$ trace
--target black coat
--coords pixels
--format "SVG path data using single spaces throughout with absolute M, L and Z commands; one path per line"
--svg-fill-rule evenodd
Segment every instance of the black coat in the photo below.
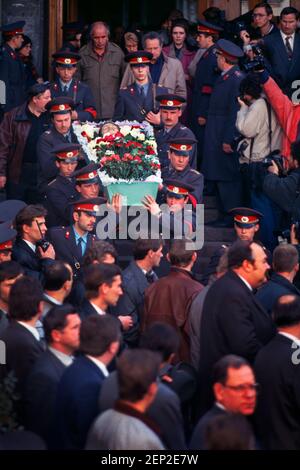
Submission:
M 257 434 L 261 441 L 264 448 L 274 450 L 299 450 L 300 446 L 300 385 L 299 362 L 299 346 L 294 345 L 292 340 L 278 333 L 267 345 L 260 350 L 256 358 L 254 366 L 257 381 L 261 386 L 261 390 L 258 397 L 258 404 L 255 416 L 256 416 Z
M 270 280 L 260 288 L 256 294 L 256 298 L 268 313 L 271 314 L 274 306 L 278 298 L 283 295 L 295 295 L 299 296 L 300 292 L 295 285 L 288 280 L 282 276 L 276 273 L 272 273 Z
M 216 417 L 225 415 L 227 412 L 221 408 L 214 404 L 210 410 L 206 412 L 204 416 L 199 420 L 195 428 L 189 445 L 189 449 L 194 450 L 206 450 L 205 441 L 205 435 L 207 428 L 211 421 L 213 421 Z
M 60 449 L 84 449 L 87 434 L 94 420 L 99 415 L 99 410 L 98 399 L 101 387 L 105 377 L 103 373 L 98 366 L 88 358 L 84 356 L 79 356 L 65 371 L 58 386 L 54 415 L 54 427 L 51 442 L 54 447 Z
M 6 365 L 0 367 L 4 374 L 10 371 L 13 371 L 17 379 L 17 390 L 23 395 L 26 380 L 34 364 L 43 352 L 44 350 L 42 345 L 33 335 L 33 334 L 22 325 L 15 321 L 11 321 L 10 323 L 1 336 L 1 340 L 5 342 L 6 350 Z
M 267 174 L 263 182 L 263 190 L 265 194 L 283 210 L 285 211 L 296 221 L 300 220 L 300 199 L 299 195 L 300 185 L 300 168 L 291 171 L 287 177 L 283 178 L 279 178 L 277 175 L 270 173 Z
M 34 365 L 28 378 L 25 389 L 26 417 L 26 428 L 47 439 L 53 414 L 58 384 L 66 367 L 50 350 L 46 350 L 39 358 Z
M 133 326 L 127 331 L 123 335 L 126 342 L 134 345 L 137 343 L 139 336 L 139 330 L 141 317 L 143 312 L 144 300 L 144 293 L 149 284 L 144 273 L 137 265 L 135 261 L 131 261 L 130 265 L 123 271 L 122 276 L 123 295 L 120 298 L 116 307 L 112 307 L 112 311 L 118 315 L 130 315 L 133 320 Z
M 12 259 L 18 262 L 25 270 L 25 274 L 33 277 L 37 279 L 42 282 L 44 278 L 44 271 L 49 265 L 53 264 L 54 260 L 47 258 L 40 258 L 28 245 L 23 239 L 17 238 L 13 246 Z
M 253 362 L 258 351 L 276 334 L 272 319 L 259 303 L 250 290 L 237 274 L 230 270 L 210 287 L 204 302 L 202 317 L 200 337 L 200 363 L 201 391 L 203 395 L 204 411 L 212 403 L 211 374 L 213 365 L 222 357 L 228 354 L 235 354 L 243 357 Z
M 157 394 L 146 413 L 159 427 L 161 432 L 161 437 L 167 449 L 176 450 L 184 450 L 186 447 L 183 429 L 183 425 L 182 416 L 180 408 L 180 404 L 178 396 L 170 388 L 159 382 Z M 99 399 L 99 403 L 100 411 L 102 412 L 113 407 L 115 402 L 119 397 L 119 387 L 117 377 L 117 373 L 113 372 L 103 383 Z

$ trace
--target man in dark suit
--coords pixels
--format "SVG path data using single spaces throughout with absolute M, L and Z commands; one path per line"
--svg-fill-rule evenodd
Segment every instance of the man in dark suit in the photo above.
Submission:
M 136 120 L 140 122 L 146 119 L 149 112 L 156 113 L 158 112 L 156 100 L 158 95 L 168 93 L 168 89 L 164 87 L 154 84 L 149 77 L 149 65 L 153 56 L 151 53 L 144 51 L 137 51 L 126 55 L 125 59 L 130 65 L 133 76 L 136 81 L 125 88 L 120 89 L 114 112 L 114 120 L 118 120 L 121 121 L 125 119 L 130 120 Z
M 300 446 L 300 389 L 299 360 L 300 320 L 300 298 L 292 295 L 285 295 L 278 299 L 273 311 L 274 319 L 278 329 L 277 335 L 265 346 L 259 351 L 254 364 L 255 373 L 261 387 L 256 415 L 257 435 L 261 440 L 263 447 L 268 450 L 297 450 Z
M 293 283 L 295 277 L 299 270 L 299 257 L 298 252 L 295 246 L 288 244 L 281 244 L 276 247 L 273 253 L 273 269 L 269 281 L 260 288 L 256 294 L 256 298 L 261 304 L 267 312 L 271 315 L 274 306 L 278 298 L 284 295 L 293 295 L 300 296 L 300 292 Z
M 118 313 L 113 311 L 112 307 L 116 306 L 119 299 L 122 294 L 122 287 L 121 270 L 117 265 L 113 264 L 104 263 L 102 264 L 93 264 L 87 267 L 84 272 L 84 285 L 86 293 L 86 298 L 81 307 L 80 312 L 83 319 L 87 317 L 96 315 L 101 316 L 110 313 L 118 317 L 123 330 L 126 331 L 133 325 L 133 319 L 130 313 L 125 311 Z
M 74 108 L 74 103 L 72 99 L 68 97 L 60 97 L 52 100 L 48 103 L 46 107 L 51 116 L 52 127 L 41 135 L 37 143 L 38 173 L 38 187 L 40 194 L 44 194 L 46 185 L 54 179 L 58 173 L 58 169 L 55 163 L 55 155 L 53 154 L 53 150 L 58 144 L 74 143 L 78 144 L 78 140 L 72 128 L 72 112 Z M 79 157 L 78 156 L 79 166 L 83 166 L 87 161 L 87 157 L 81 149 Z
M 275 332 L 272 319 L 255 298 L 253 291 L 266 281 L 266 272 L 269 267 L 264 249 L 256 242 L 237 241 L 228 249 L 228 272 L 211 286 L 205 298 L 202 315 L 200 339 L 200 361 L 199 368 L 201 388 L 201 411 L 207 411 L 212 402 L 211 385 L 211 374 L 213 365 L 223 356 L 227 354 L 237 354 L 252 362 L 261 347 L 271 339 Z
M 14 261 L 5 261 L 0 264 L 0 335 L 2 334 L 9 324 L 8 315 L 8 309 L 9 297 L 12 285 L 23 275 L 23 269 L 19 264 Z
M 108 376 L 107 367 L 118 352 L 120 341 L 120 331 L 119 322 L 110 315 L 93 315 L 88 318 L 84 319 L 81 325 L 80 336 L 80 350 L 83 355 L 76 358 L 72 365 L 65 371 L 59 384 L 54 414 L 54 421 L 52 440 L 54 448 L 67 449 L 84 449 L 88 431 L 93 421 L 98 415 L 99 409 L 98 400 L 100 391 L 104 378 Z
M 294 90 L 292 87 L 293 82 L 299 79 L 300 73 L 300 37 L 298 32 L 296 32 L 299 15 L 298 10 L 293 7 L 285 7 L 280 14 L 280 28 L 275 33 L 264 38 L 263 42 L 264 52 L 271 68 L 270 71 L 272 76 L 286 95 L 291 96 Z
M 115 313 L 122 315 L 126 314 L 131 316 L 133 324 L 128 330 L 124 332 L 124 338 L 127 344 L 134 346 L 138 344 L 140 323 L 142 316 L 144 301 L 144 293 L 147 287 L 158 279 L 157 275 L 152 269 L 158 267 L 163 256 L 162 251 L 163 245 L 161 240 L 139 239 L 135 242 L 133 250 L 134 258 L 126 269 L 122 272 L 122 280 L 123 294 L 119 299 L 118 304 L 111 310 Z
M 191 450 L 206 450 L 206 445 L 205 441 L 207 428 L 215 417 L 231 413 L 247 416 L 251 416 L 254 412 L 256 404 L 256 400 L 258 384 L 255 381 L 255 377 L 252 369 L 249 363 L 244 358 L 233 355 L 226 355 L 216 363 L 213 370 L 213 378 L 212 380 L 215 402 L 211 409 L 200 419 L 193 433 L 189 447 Z
M 1 340 L 4 341 L 6 348 L 6 364 L 1 366 L 1 375 L 5 375 L 12 372 L 17 380 L 15 391 L 20 394 L 21 399 L 17 403 L 19 419 L 23 423 L 24 413 L 24 389 L 27 378 L 34 364 L 44 350 L 40 340 L 38 332 L 35 327 L 36 323 L 42 312 L 42 300 L 43 292 L 39 281 L 27 276 L 23 276 L 15 282 L 11 289 L 9 301 L 9 316 L 10 322 L 1 336 Z
M 74 109 L 71 114 L 72 120 L 78 120 L 82 122 L 87 121 L 94 121 L 97 115 L 97 112 L 95 106 L 95 101 L 90 87 L 86 84 L 74 78 L 77 69 L 77 65 L 80 59 L 80 55 L 75 52 L 61 51 L 51 55 L 55 59 L 57 79 L 50 85 L 51 95 L 54 98 L 65 96 L 72 98 L 74 105 Z
M 29 205 L 20 210 L 16 217 L 15 222 L 17 233 L 17 237 L 13 247 L 12 259 L 18 262 L 24 269 L 25 273 L 38 279 L 43 281 L 43 272 L 47 265 L 52 264 L 55 258 L 55 252 L 53 246 L 47 242 L 45 242 L 45 237 L 47 229 L 45 222 L 45 217 L 47 213 L 46 209 L 42 206 L 38 205 Z
M 158 387 L 156 396 L 150 406 L 146 411 L 146 415 L 157 424 L 161 432 L 161 438 L 167 449 L 176 450 L 182 450 L 186 448 L 183 424 L 183 420 L 181 411 L 179 398 L 175 392 L 158 378 Z M 105 379 L 100 391 L 99 402 L 99 411 L 101 412 L 114 407 L 115 403 L 119 399 L 120 389 L 118 378 L 118 372 L 114 371 Z
M 66 367 L 72 364 L 74 352 L 79 348 L 79 335 L 81 320 L 75 310 L 71 305 L 65 304 L 66 305 L 53 307 L 44 319 L 43 324 L 48 349 L 41 355 L 34 365 L 27 380 L 25 391 L 26 415 L 26 428 L 38 434 L 46 440 L 49 436 L 50 424 L 52 419 L 58 384 Z

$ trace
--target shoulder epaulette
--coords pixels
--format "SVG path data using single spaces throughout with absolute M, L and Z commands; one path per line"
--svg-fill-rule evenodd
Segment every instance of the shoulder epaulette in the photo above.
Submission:
M 48 186 L 52 185 L 57 179 L 55 177 L 55 179 L 51 181 L 46 185 Z
M 202 174 L 201 173 L 195 169 L 191 168 L 190 171 L 198 175 Z

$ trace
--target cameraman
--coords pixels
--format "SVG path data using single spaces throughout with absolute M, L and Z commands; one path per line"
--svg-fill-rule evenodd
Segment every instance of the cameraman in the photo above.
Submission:
M 271 251 L 275 246 L 275 240 L 273 234 L 273 229 L 275 229 L 275 221 L 272 204 L 268 197 L 263 193 L 261 184 L 262 178 L 261 163 L 265 157 L 275 150 L 281 147 L 281 129 L 276 117 L 270 105 L 262 95 L 262 89 L 256 74 L 250 74 L 240 82 L 240 97 L 238 97 L 238 101 L 241 107 L 237 114 L 236 125 L 237 129 L 244 138 L 240 143 L 238 148 L 242 174 L 245 204 L 263 213 L 264 217 L 261 222 L 261 240 Z
M 285 228 L 290 226 L 292 220 L 300 220 L 300 142 L 296 141 L 291 146 L 291 151 L 292 159 L 290 163 L 290 173 L 284 178 L 279 178 L 279 169 L 274 160 L 268 168 L 268 173 L 265 178 L 263 184 L 263 189 L 266 195 L 282 209 L 286 213 L 287 217 L 285 224 Z

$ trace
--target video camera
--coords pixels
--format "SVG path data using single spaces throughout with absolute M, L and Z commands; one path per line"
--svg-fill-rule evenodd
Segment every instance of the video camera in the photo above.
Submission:
M 258 71 L 264 70 L 265 68 L 265 62 L 262 50 L 258 45 L 251 45 L 251 49 L 255 56 L 254 59 L 244 63 L 243 66 L 245 72 Z
M 291 243 L 291 229 L 284 229 L 286 230 L 275 231 L 273 232 L 274 234 L 277 238 L 279 243 L 285 242 L 290 243 Z M 294 225 L 295 235 L 295 237 L 300 244 L 300 221 L 298 221 L 292 220 L 291 224 Z
M 285 168 L 284 167 L 284 159 L 280 153 L 279 150 L 274 150 L 274 151 L 264 158 L 262 162 L 262 167 L 267 168 L 271 166 L 274 161 L 277 166 L 279 171 L 279 176 L 285 176 L 286 172 Z
M 46 252 L 50 245 L 50 242 L 46 240 L 43 236 L 40 226 L 39 222 L 37 220 L 36 223 L 39 230 L 40 234 L 42 238 L 36 242 L 36 245 L 41 248 L 43 252 Z

